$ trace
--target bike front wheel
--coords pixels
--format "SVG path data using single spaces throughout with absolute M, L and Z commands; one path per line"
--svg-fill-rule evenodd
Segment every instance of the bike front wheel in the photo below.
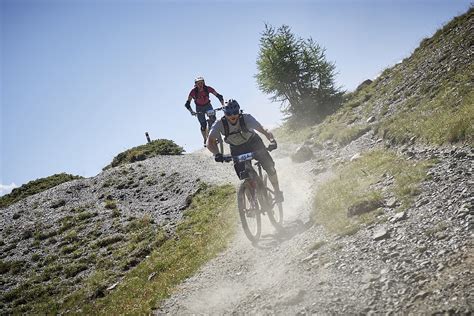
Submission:
M 283 207 L 281 202 L 276 203 L 274 202 L 275 200 L 274 191 L 270 190 L 267 185 L 267 174 L 266 176 L 265 174 L 263 183 L 264 187 L 267 192 L 267 199 L 269 206 L 267 212 L 270 221 L 275 228 L 279 230 L 283 229 Z
M 246 183 L 242 183 L 239 189 L 238 196 L 238 204 L 239 214 L 241 221 L 242 226 L 245 233 L 247 237 L 252 243 L 256 243 L 259 239 L 261 234 L 261 213 L 259 204 L 257 198 L 252 190 Z

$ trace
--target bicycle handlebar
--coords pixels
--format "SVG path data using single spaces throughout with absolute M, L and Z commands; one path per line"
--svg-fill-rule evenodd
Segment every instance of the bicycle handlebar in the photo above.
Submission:
M 238 155 L 234 156 L 230 155 L 224 155 L 223 158 L 224 162 L 229 162 L 233 161 L 236 162 L 240 162 L 249 161 L 255 158 L 255 154 L 259 151 L 253 151 L 255 152 L 251 152 Z M 276 144 L 276 141 L 272 141 L 271 144 L 265 148 L 269 152 L 277 148 L 271 146 L 272 144 Z
M 221 107 L 213 109 L 203 112 L 201 112 L 207 115 L 207 116 L 211 116 L 215 115 L 217 111 L 223 110 L 223 107 Z M 199 113 L 194 111 L 191 113 L 194 117 L 195 116 Z
M 211 116 L 215 115 L 217 111 L 223 110 L 223 107 L 219 107 L 221 108 L 217 108 L 209 110 L 205 112 L 207 114 L 205 115 Z

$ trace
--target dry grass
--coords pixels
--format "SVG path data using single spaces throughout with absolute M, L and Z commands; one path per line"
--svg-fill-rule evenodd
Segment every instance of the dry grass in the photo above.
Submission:
M 402 207 L 407 207 L 412 202 L 413 198 L 418 192 L 418 185 L 426 176 L 427 167 L 430 166 L 430 162 L 422 162 L 416 163 L 399 156 L 392 152 L 377 150 L 366 154 L 356 161 L 339 166 L 334 177 L 322 185 L 317 191 L 312 215 L 315 222 L 324 225 L 328 231 L 341 235 L 349 235 L 355 233 L 361 225 L 373 222 L 381 213 L 376 211 L 349 218 L 346 213 L 349 207 L 362 201 L 383 201 L 383 193 L 374 185 L 382 180 L 384 176 L 394 176 L 394 183 L 385 194 L 392 193 L 401 201 Z

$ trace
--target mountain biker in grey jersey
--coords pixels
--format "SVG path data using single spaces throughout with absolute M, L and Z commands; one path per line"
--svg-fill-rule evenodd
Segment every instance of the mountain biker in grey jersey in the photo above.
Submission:
M 266 129 L 250 114 L 242 114 L 238 102 L 231 99 L 223 109 L 225 116 L 216 122 L 211 129 L 207 143 L 207 148 L 214 154 L 215 162 L 223 162 L 223 155 L 219 153 L 216 140 L 222 134 L 224 137 L 224 141 L 230 145 L 231 155 L 236 156 L 244 153 L 255 152 L 255 159 L 260 162 L 267 173 L 270 181 L 275 191 L 276 202 L 283 202 L 283 193 L 280 191 L 278 177 L 274 166 L 275 164 L 272 158 L 259 135 L 254 131 L 257 131 L 264 135 L 273 144 L 269 145 L 276 147 L 276 143 L 274 139 L 273 134 Z M 245 162 L 234 163 L 235 171 L 241 180 L 241 174 L 245 169 Z

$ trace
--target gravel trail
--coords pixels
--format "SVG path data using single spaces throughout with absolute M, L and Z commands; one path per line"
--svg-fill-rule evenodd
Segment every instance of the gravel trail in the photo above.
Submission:
M 257 303 L 264 295 L 283 302 L 288 298 L 274 296 L 278 294 L 274 289 L 283 287 L 287 281 L 289 269 L 293 270 L 292 261 L 301 254 L 302 250 L 297 244 L 304 242 L 302 234 L 308 228 L 309 218 L 310 191 L 314 188 L 314 184 L 308 177 L 305 166 L 292 164 L 289 157 L 276 159 L 281 186 L 285 194 L 284 211 L 286 234 L 278 234 L 269 222 L 267 217 L 262 217 L 262 237 L 256 248 L 249 242 L 239 224 L 236 237 L 229 249 L 210 262 L 197 274 L 183 283 L 176 294 L 166 302 L 157 314 L 224 314 L 236 312 L 260 312 L 262 307 Z M 236 178 L 232 168 L 232 176 Z
M 441 162 L 430 171 L 433 178 L 422 184 L 423 192 L 418 196 L 414 206 L 400 218 L 390 209 L 384 209 L 388 221 L 384 224 L 374 224 L 363 228 L 352 236 L 338 237 L 327 233 L 321 226 L 313 225 L 309 219 L 313 193 L 318 186 L 332 176 L 330 163 L 349 159 L 361 150 L 381 146 L 368 135 L 342 149 L 319 150 L 318 158 L 299 164 L 293 163 L 288 157 L 294 150 L 279 150 L 274 155 L 282 188 L 285 194 L 284 210 L 286 234 L 277 234 L 265 216 L 261 240 L 255 248 L 246 238 L 239 224 L 237 236 L 228 249 L 207 264 L 194 276 L 182 283 L 174 294 L 156 311 L 155 315 L 304 315 L 326 313 L 346 314 L 359 313 L 471 313 L 474 305 L 473 249 L 472 168 L 473 152 L 468 149 L 443 149 L 401 148 L 400 152 L 406 152 L 414 159 L 438 158 Z M 391 233 L 381 240 L 373 237 L 382 228 Z

